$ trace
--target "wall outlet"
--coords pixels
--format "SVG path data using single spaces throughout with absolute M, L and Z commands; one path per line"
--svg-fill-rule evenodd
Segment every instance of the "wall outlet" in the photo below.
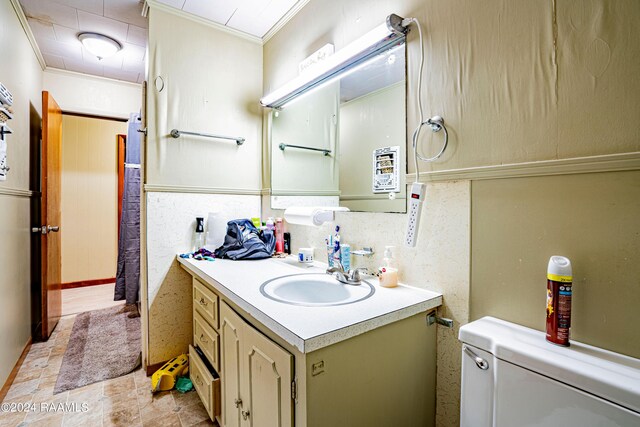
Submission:
M 320 374 L 324 372 L 324 361 L 322 360 L 318 362 L 312 364 L 312 376 L 315 376 Z
M 405 240 L 405 245 L 409 247 L 414 247 L 416 246 L 421 214 L 425 191 L 425 184 L 421 183 L 413 183 L 411 187 L 407 228 Z

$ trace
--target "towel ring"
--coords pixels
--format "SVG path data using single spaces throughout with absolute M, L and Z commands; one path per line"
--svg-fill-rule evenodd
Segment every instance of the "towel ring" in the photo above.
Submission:
M 448 142 L 448 133 L 446 128 L 444 124 L 444 119 L 440 116 L 434 116 L 429 119 L 423 122 L 418 126 L 414 132 L 412 140 L 413 140 L 413 147 L 416 154 L 419 159 L 426 162 L 430 162 L 434 161 L 440 157 L 444 152 L 447 146 Z M 417 147 L 417 143 L 419 135 L 421 130 L 424 125 L 430 125 L 432 132 L 436 133 L 443 129 L 444 133 L 444 141 L 439 153 L 432 157 L 424 157 L 418 153 Z

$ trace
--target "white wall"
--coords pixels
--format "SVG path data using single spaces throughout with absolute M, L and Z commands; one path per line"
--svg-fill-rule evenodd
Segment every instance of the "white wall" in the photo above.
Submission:
M 13 109 L 15 117 L 9 122 L 14 133 L 7 136 L 7 146 L 8 164 L 11 168 L 5 181 L 0 181 L 0 296 L 0 335 L 2 342 L 0 346 L 0 386 L 4 383 L 30 337 L 30 239 L 29 158 L 29 135 L 30 103 L 41 113 L 41 98 L 42 70 L 10 1 L 1 1 L 0 6 L 0 50 L 2 57 L 0 64 L 0 81 L 12 92 L 14 99 Z
M 43 72 L 43 86 L 56 100 L 64 112 L 73 112 L 107 117 L 128 119 L 130 113 L 139 112 L 142 104 L 142 86 L 138 84 L 115 80 L 56 69 L 48 68 Z

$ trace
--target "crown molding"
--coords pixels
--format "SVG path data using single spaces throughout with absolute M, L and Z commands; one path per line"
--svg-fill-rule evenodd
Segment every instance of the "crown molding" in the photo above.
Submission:
M 220 31 L 246 40 L 258 44 L 262 45 L 262 38 L 243 32 L 209 20 L 172 7 L 159 2 L 156 0 L 145 0 L 145 3 L 143 7 L 143 16 L 147 16 L 149 9 L 161 10 L 161 11 L 213 28 Z
M 477 167 L 451 170 L 420 172 L 420 181 L 427 182 L 462 180 L 474 180 L 497 179 L 525 177 L 560 175 L 640 170 L 640 152 L 631 152 L 626 153 L 573 158 L 520 163 Z M 415 178 L 415 174 L 406 174 L 406 183 L 412 182 Z
M 300 0 L 290 9 L 262 38 L 262 44 L 265 44 L 292 19 L 296 16 L 298 12 L 308 4 L 310 0 Z
M 35 37 L 30 27 L 26 16 L 18 0 L 10 0 L 10 2 L 13 7 L 23 29 L 28 39 L 34 53 L 43 71 L 46 67 L 46 63 L 38 46 L 36 42 Z

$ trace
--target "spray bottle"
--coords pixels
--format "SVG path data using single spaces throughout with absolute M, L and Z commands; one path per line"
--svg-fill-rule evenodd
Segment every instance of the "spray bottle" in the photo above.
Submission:
M 569 346 L 569 336 L 571 320 L 572 275 L 571 261 L 567 258 L 562 256 L 553 256 L 549 259 L 547 276 L 546 333 L 546 341 L 563 346 Z

